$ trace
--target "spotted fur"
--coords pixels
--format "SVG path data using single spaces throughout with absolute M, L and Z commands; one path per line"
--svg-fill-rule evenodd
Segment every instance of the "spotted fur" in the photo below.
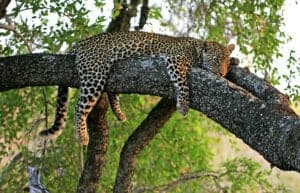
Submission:
M 50 129 L 44 130 L 41 133 L 40 131 L 40 136 L 44 136 L 50 138 L 54 138 L 60 134 L 64 125 L 66 118 L 67 106 L 68 88 L 69 87 L 64 86 L 60 86 L 58 89 L 56 107 L 56 111 L 54 123 Z
M 166 68 L 176 92 L 176 105 L 178 110 L 181 114 L 186 115 L 189 107 L 189 89 L 187 83 L 187 71 L 193 65 L 198 65 L 222 76 L 226 75 L 229 64 L 229 57 L 234 48 L 233 44 L 225 46 L 215 42 L 198 40 L 193 38 L 179 38 L 151 33 L 141 32 L 117 32 L 113 33 L 106 33 L 94 36 L 79 42 L 74 46 L 71 53 L 76 55 L 76 64 L 80 79 L 80 95 L 76 106 L 75 119 L 78 137 L 82 145 L 87 145 L 89 140 L 87 131 L 86 120 L 88 115 L 102 93 L 112 65 L 118 61 L 128 58 L 146 56 L 159 57 L 164 59 L 166 63 Z M 109 93 L 110 103 L 114 113 L 123 122 L 126 118 L 120 109 L 118 97 L 115 93 Z
M 114 114 L 117 118 L 119 121 L 124 122 L 125 122 L 127 118 L 126 117 L 125 113 L 123 113 L 120 107 L 119 99 L 119 95 L 115 93 L 108 93 L 108 96 L 111 108 Z

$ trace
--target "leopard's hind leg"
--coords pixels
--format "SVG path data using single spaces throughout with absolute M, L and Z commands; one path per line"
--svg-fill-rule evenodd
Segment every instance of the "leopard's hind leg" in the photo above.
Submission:
M 119 95 L 115 93 L 108 93 L 108 96 L 111 108 L 114 114 L 117 118 L 119 121 L 124 122 L 126 121 L 126 117 L 125 113 L 122 112 L 120 105 L 119 99 Z
M 86 71 L 84 74 L 80 75 L 80 92 L 78 101 L 76 106 L 75 119 L 78 138 L 81 145 L 87 145 L 89 141 L 89 136 L 87 130 L 87 125 L 86 120 L 89 114 L 95 105 L 102 93 L 103 92 L 107 77 L 109 70 L 109 64 L 102 62 L 93 61 L 94 68 Z

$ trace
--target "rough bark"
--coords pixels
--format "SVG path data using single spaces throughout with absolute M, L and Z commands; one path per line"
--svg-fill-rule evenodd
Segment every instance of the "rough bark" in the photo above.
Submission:
M 77 189 L 77 193 L 93 193 L 97 190 L 105 161 L 108 144 L 108 135 L 109 137 L 108 125 L 106 117 L 106 112 L 108 108 L 107 98 L 106 94 L 103 94 L 98 102 L 95 106 L 92 111 L 88 117 L 88 122 L 87 120 L 89 130 L 90 142 L 88 145 L 87 153 L 87 157 L 85 163 Z
M 132 193 L 132 179 L 134 172 L 136 160 L 138 155 L 149 142 L 153 139 L 156 134 L 158 134 L 164 123 L 168 121 L 173 113 L 176 109 L 175 104 L 171 99 L 163 98 L 158 104 L 148 115 L 146 119 L 145 119 L 128 139 L 122 150 L 120 158 L 120 162 L 115 183 L 114 190 L 115 193 Z
M 278 91 L 258 78 L 254 79 L 248 77 L 256 77 L 248 72 L 236 67 L 228 74 L 232 81 L 235 76 L 237 82 L 243 80 L 244 84 L 243 88 L 223 78 L 214 75 L 202 69 L 194 68 L 189 72 L 188 78 L 190 89 L 191 108 L 201 111 L 209 117 L 219 123 L 233 133 L 258 152 L 273 165 L 285 170 L 293 170 L 300 171 L 300 119 L 290 110 L 283 110 L 288 108 L 280 98 L 285 98 Z M 78 88 L 79 84 L 73 62 L 74 57 L 61 55 L 39 54 L 26 55 L 4 58 L 0 58 L 0 91 L 30 86 L 53 85 L 66 85 Z M 169 98 L 174 100 L 173 87 L 169 80 L 162 61 L 158 59 L 146 58 L 140 58 L 123 61 L 115 65 L 111 72 L 106 89 L 108 91 L 118 93 L 135 93 L 156 95 Z M 250 92 L 244 89 L 253 87 L 258 88 Z M 265 96 L 273 95 L 276 96 L 267 100 Z
M 4 58 L 0 58 L 0 91 L 3 91 L 11 89 L 22 88 L 28 86 L 60 85 L 63 85 L 71 87 L 79 87 L 79 77 L 76 71 L 75 64 L 74 65 L 75 56 L 67 55 L 36 54 L 29 54 L 27 55 L 21 55 L 8 57 Z

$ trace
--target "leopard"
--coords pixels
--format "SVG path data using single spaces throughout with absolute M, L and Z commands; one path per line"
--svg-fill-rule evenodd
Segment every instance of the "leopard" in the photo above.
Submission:
M 103 92 L 112 66 L 118 64 L 122 60 L 130 58 L 138 58 L 143 57 L 160 58 L 164 61 L 166 70 L 175 92 L 176 107 L 178 112 L 183 115 L 187 115 L 189 108 L 189 89 L 187 79 L 187 72 L 194 66 L 206 69 L 220 76 L 224 76 L 227 74 L 230 61 L 230 56 L 235 48 L 235 44 L 229 44 L 225 46 L 217 42 L 213 41 L 202 40 L 190 37 L 176 37 L 155 33 L 136 31 L 124 32 L 101 33 L 80 41 L 72 47 L 70 54 L 75 55 L 75 62 L 80 81 L 79 95 L 75 110 L 75 122 L 78 138 L 81 145 L 87 145 L 89 142 L 86 119 Z M 53 126 L 49 129 L 45 130 L 40 133 L 43 136 L 55 136 L 59 135 L 63 127 L 66 117 L 67 95 L 67 87 L 60 86 L 58 90 L 56 114 Z M 121 121 L 126 121 L 126 116 L 122 111 L 120 107 L 119 97 L 117 93 L 108 93 L 110 105 L 115 116 Z

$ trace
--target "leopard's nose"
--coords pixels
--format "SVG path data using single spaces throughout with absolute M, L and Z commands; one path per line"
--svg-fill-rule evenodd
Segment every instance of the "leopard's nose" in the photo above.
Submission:
M 227 69 L 223 69 L 219 71 L 219 73 L 222 77 L 226 76 L 227 72 Z
M 219 72 L 221 76 L 226 76 L 226 75 L 228 71 L 228 65 L 223 63 L 220 67 L 220 68 Z

